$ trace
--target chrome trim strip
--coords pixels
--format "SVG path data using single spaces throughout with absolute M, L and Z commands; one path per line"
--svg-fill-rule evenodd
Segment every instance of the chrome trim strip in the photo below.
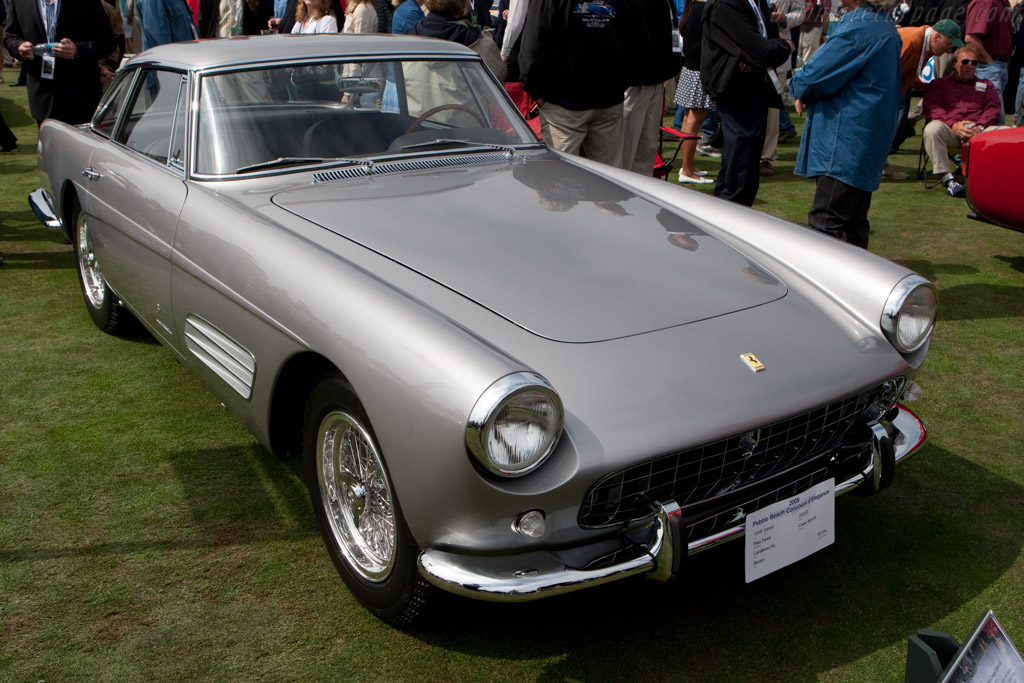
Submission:
M 198 359 L 215 373 L 245 399 L 250 399 L 255 377 L 255 360 L 249 352 L 208 323 L 194 316 L 189 316 L 185 322 L 184 331 L 186 346 L 193 354 Z
M 42 224 L 49 228 L 58 229 L 63 230 L 62 220 L 57 216 L 52 199 L 47 191 L 43 188 L 39 188 L 28 195 L 28 201 L 33 211 Z
M 446 559 L 446 553 L 429 549 L 422 552 L 418 559 L 420 573 L 430 583 L 446 591 L 478 599 L 501 602 L 527 601 L 571 592 L 643 573 L 663 581 L 670 573 L 673 549 L 669 527 L 669 516 L 678 509 L 674 504 L 660 505 L 656 515 L 645 522 L 652 527 L 653 540 L 646 553 L 615 565 L 593 570 L 564 569 L 525 577 L 496 576 L 473 572 Z M 921 422 L 911 411 L 900 405 L 898 415 L 890 424 L 897 432 L 892 438 L 898 464 L 925 442 L 926 432 Z M 744 524 L 687 543 L 687 555 L 693 555 L 744 535 Z M 838 496 L 851 491 L 873 476 L 874 457 L 871 464 L 862 472 L 835 486 L 834 494 Z

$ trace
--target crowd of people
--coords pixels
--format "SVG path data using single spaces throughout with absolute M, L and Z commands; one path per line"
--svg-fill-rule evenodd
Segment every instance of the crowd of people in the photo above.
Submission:
M 980 131 L 1005 124 L 1007 103 L 1021 125 L 1024 68 L 1013 74 L 1024 60 L 1023 2 L 1011 8 L 1009 0 L 903 0 L 779 0 L 500 0 L 494 17 L 487 2 L 462 0 L 4 0 L 4 48 L 20 62 L 32 118 L 87 122 L 123 54 L 196 38 L 267 33 L 400 33 L 453 40 L 477 51 L 550 147 L 648 175 L 655 169 L 665 105 L 674 109 L 681 161 L 677 182 L 697 185 L 714 183 L 714 195 L 749 206 L 755 201 L 761 177 L 773 174 L 778 145 L 797 134 L 784 103 L 790 97 L 797 114 L 807 116 L 794 172 L 816 180 L 816 193 L 807 219 L 810 227 L 866 248 L 870 199 L 882 178 L 905 179 L 907 175 L 886 165 L 886 160 L 914 131 L 913 92 L 923 90 L 924 144 L 935 178 L 952 197 L 964 194 L 948 152 Z M 695 167 L 696 153 L 722 157 L 717 179 Z M 0 145 L 4 151 L 15 148 L 13 136 L 0 119 Z M 1015 94 L 1005 92 L 1014 75 L 1018 76 Z

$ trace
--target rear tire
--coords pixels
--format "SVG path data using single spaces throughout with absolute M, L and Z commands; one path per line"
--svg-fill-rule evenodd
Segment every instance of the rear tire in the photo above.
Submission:
M 128 331 L 133 321 L 129 312 L 122 307 L 107 284 L 97 261 L 90 232 L 78 198 L 75 196 L 70 215 L 73 243 L 75 249 L 78 278 L 88 312 L 95 325 L 104 332 L 114 335 L 122 334 Z
M 410 626 L 421 613 L 431 588 L 418 573 L 417 562 L 419 551 L 406 524 L 369 421 L 351 386 L 340 375 L 329 375 L 319 382 L 312 391 L 304 416 L 303 454 L 310 497 L 322 537 L 336 569 L 354 597 L 375 616 L 397 626 Z

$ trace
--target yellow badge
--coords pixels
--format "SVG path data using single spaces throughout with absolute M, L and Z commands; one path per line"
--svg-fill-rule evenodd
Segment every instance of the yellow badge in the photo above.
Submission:
M 754 354 L 749 353 L 747 354 L 742 354 L 741 359 L 756 373 L 764 370 L 765 366 L 761 362 Z

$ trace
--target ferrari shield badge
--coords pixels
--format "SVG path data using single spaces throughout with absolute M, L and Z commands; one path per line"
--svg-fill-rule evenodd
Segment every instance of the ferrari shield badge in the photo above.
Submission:
M 764 370 L 765 366 L 761 362 L 754 354 L 748 353 L 740 356 L 743 361 L 756 373 Z

